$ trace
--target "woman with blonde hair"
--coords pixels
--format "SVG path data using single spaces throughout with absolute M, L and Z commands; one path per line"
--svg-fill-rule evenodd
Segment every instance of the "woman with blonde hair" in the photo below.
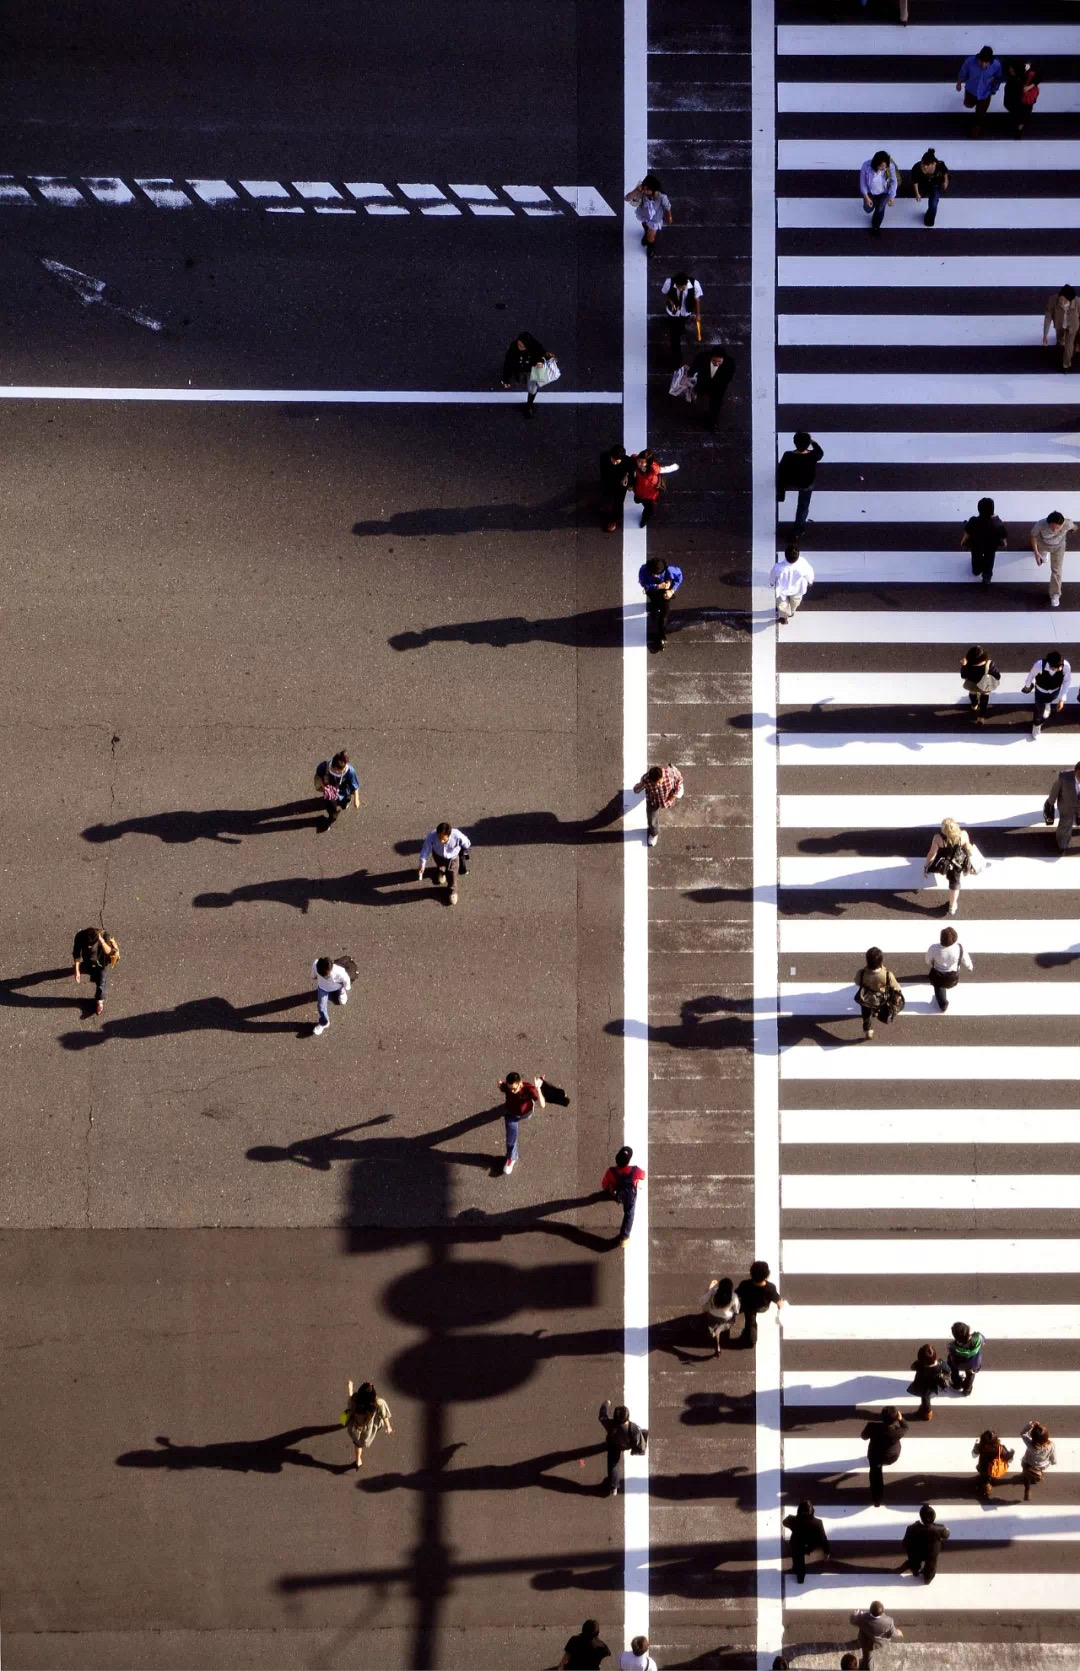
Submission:
M 937 874 L 945 877 L 949 892 L 947 914 L 953 917 L 957 912 L 962 877 L 976 868 L 977 852 L 968 833 L 954 819 L 947 817 L 942 820 L 939 832 L 934 835 L 924 862 L 923 875 Z
M 392 1434 L 391 1413 L 387 1404 L 377 1393 L 373 1383 L 367 1382 L 354 1390 L 354 1384 L 351 1379 L 347 1382 L 349 1399 L 342 1417 L 343 1423 L 355 1448 L 356 1468 L 362 1468 L 364 1451 L 370 1446 L 379 1431 L 384 1430 Z

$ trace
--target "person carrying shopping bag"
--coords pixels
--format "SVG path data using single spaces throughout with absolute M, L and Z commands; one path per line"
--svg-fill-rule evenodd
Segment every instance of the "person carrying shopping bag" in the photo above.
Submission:
M 871 1039 L 874 1035 L 874 1020 L 879 1019 L 886 1025 L 890 1024 L 905 1006 L 905 998 L 896 976 L 885 965 L 883 951 L 873 946 L 867 949 L 865 966 L 856 975 L 856 1000 L 862 1013 L 863 1037 Z

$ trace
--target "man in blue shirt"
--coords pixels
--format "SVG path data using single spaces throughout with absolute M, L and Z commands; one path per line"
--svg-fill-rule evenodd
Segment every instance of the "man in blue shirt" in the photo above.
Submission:
M 314 782 L 316 790 L 325 802 L 326 823 L 319 827 L 319 833 L 327 830 L 350 805 L 358 810 L 360 801 L 360 788 L 357 775 L 346 751 L 341 749 L 332 759 L 321 761 L 316 769 Z
M 459 867 L 463 875 L 467 870 L 467 856 L 471 847 L 470 839 L 460 830 L 444 821 L 428 833 L 422 845 L 419 860 L 419 877 L 421 881 L 429 860 L 433 865 L 432 880 L 437 887 L 444 879 L 449 888 L 448 903 L 453 906 L 458 901 L 457 882 Z
M 967 57 L 961 66 L 956 84 L 956 91 L 963 91 L 965 108 L 975 110 L 975 124 L 972 130 L 972 137 L 980 137 L 982 133 L 982 121 L 986 114 L 991 100 L 1003 80 L 1003 68 L 990 46 L 984 46 L 977 55 Z
M 671 599 L 682 583 L 683 577 L 681 569 L 658 558 L 651 558 L 639 569 L 639 582 L 645 594 L 647 622 L 647 642 L 653 653 L 664 650 Z

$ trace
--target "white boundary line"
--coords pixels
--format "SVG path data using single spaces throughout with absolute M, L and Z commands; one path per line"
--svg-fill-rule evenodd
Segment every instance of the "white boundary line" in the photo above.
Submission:
M 751 322 L 753 509 L 752 580 L 752 702 L 755 718 L 752 747 L 753 839 L 754 1124 L 754 1256 L 780 1268 L 779 1167 L 777 880 L 776 639 L 774 600 L 766 579 L 775 557 L 776 304 L 775 219 L 775 44 L 773 0 L 754 0 L 752 11 L 751 72 L 752 104 L 752 317 Z M 769 1667 L 782 1646 L 780 1329 L 770 1324 L 760 1330 L 755 1362 L 757 1606 L 758 1667 Z
M 348 404 L 392 404 L 511 405 L 524 403 L 523 391 L 486 391 L 360 390 L 169 388 L 73 386 L 32 386 L 0 385 L 0 400 L 64 400 L 154 402 Z M 620 405 L 622 394 L 611 391 L 554 392 L 545 392 L 544 405 Z
M 648 1165 L 648 850 L 644 838 L 644 812 L 640 805 L 625 818 L 624 827 L 641 833 L 624 844 L 623 977 L 624 1141 L 633 1147 L 635 1164 Z M 623 785 L 636 783 L 645 766 L 648 740 L 645 617 L 636 574 L 646 554 L 646 539 L 632 500 L 625 504 L 622 541 L 623 652 Z M 647 441 L 647 367 L 646 358 L 647 268 L 635 231 L 637 223 L 629 209 L 624 212 L 623 287 L 623 399 L 624 439 L 634 449 Z M 637 1424 L 648 1426 L 649 1220 L 647 1184 L 639 1195 L 634 1232 L 624 1251 L 624 1400 Z M 648 1458 L 628 1462 L 624 1507 L 624 1645 L 637 1635 L 648 1635 L 650 1520 Z M 647 117 L 647 0 L 624 0 L 624 172 L 629 183 L 640 179 L 648 170 Z

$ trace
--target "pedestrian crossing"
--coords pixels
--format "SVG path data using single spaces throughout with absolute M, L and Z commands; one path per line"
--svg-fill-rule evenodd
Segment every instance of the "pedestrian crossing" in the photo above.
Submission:
M 777 1028 L 780 1136 L 783 1513 L 809 1495 L 835 1545 L 829 1567 L 783 1583 L 788 1639 L 844 1634 L 847 1614 L 880 1596 L 914 1642 L 927 1614 L 955 1638 L 1073 1640 L 1080 1556 L 1080 1027 L 1080 855 L 1060 855 L 1041 809 L 1055 776 L 1080 759 L 1077 694 L 1031 739 L 1032 700 L 1021 689 L 1032 662 L 1053 646 L 1080 663 L 1080 544 L 1066 555 L 1061 608 L 1049 607 L 1049 566 L 1035 566 L 1028 530 L 1054 508 L 1080 523 L 1080 377 L 1062 375 L 1061 348 L 1041 344 L 1046 296 L 1080 277 L 1070 253 L 1080 218 L 1075 172 L 1080 113 L 1080 19 L 1046 24 L 995 11 L 993 23 L 809 21 L 781 0 L 777 34 L 777 456 L 806 428 L 825 449 L 801 546 L 817 577 L 800 611 L 776 632 L 776 716 L 753 716 L 776 743 L 778 851 Z M 909 1366 L 924 1341 L 944 1350 L 958 1319 L 985 1334 L 984 1364 L 968 1398 L 948 1389 L 935 1401 L 932 1429 L 913 1420 L 879 1508 L 870 1504 L 863 1422 L 887 1404 L 916 1411 Z M 954 86 L 956 68 L 987 39 L 999 57 L 1036 61 L 1044 93 L 1020 145 L 1006 131 L 998 94 L 979 140 L 970 136 Z M 946 918 L 944 882 L 922 876 L 923 854 L 945 815 L 969 829 L 989 863 L 964 881 L 957 918 Z M 863 1042 L 854 981 L 869 945 L 879 945 L 907 996 L 903 1014 Z M 902 1533 L 928 1499 L 953 1532 L 932 1587 L 897 1572 Z M 869 238 L 856 180 L 861 162 L 880 147 L 893 153 L 905 179 L 878 239 Z M 988 592 L 973 577 L 961 527 L 987 495 L 1009 531 Z M 972 958 L 942 1015 L 934 1000 L 924 955 L 949 923 Z M 1019 1489 L 1020 1429 L 1034 1417 L 1053 1430 L 1058 1460 L 1026 1504 Z M 974 728 L 958 665 L 977 641 L 1003 671 L 982 728 Z M 990 1505 L 977 1498 L 972 1444 L 989 1425 L 1018 1455 Z M 931 232 L 910 190 L 910 167 L 928 146 L 946 161 L 952 179 Z M 779 507 L 778 552 L 791 537 L 794 495 Z

